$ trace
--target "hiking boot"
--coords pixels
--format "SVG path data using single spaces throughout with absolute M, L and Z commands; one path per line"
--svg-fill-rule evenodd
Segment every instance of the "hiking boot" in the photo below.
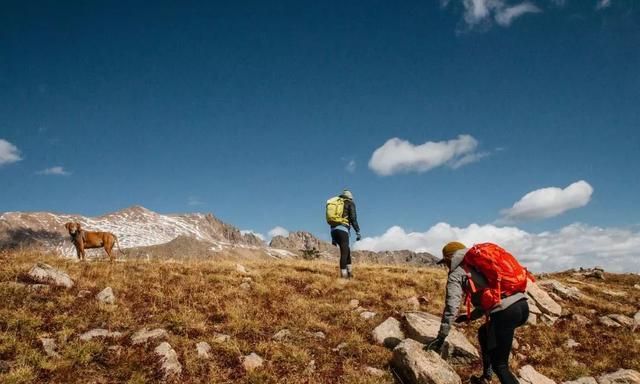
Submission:
M 470 384 L 489 384 L 491 383 L 491 379 L 490 377 L 482 376 L 477 376 L 473 375 L 475 376 L 471 376 L 469 380 Z
M 353 278 L 353 269 L 351 264 L 348 264 L 347 267 L 347 275 L 349 279 Z
M 341 278 L 347 279 L 348 278 L 349 278 L 348 270 L 346 269 L 341 269 Z

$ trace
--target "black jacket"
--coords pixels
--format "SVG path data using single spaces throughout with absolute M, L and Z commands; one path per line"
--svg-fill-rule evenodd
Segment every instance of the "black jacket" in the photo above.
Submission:
M 360 228 L 357 219 L 356 207 L 355 203 L 351 200 L 345 199 L 344 204 L 344 208 L 343 217 L 347 218 L 350 224 L 358 234 L 360 232 Z

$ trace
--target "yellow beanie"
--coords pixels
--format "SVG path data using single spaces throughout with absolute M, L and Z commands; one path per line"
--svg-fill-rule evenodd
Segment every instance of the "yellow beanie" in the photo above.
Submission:
M 453 241 L 455 242 L 450 242 L 444 246 L 442 250 L 443 258 L 444 259 L 451 259 L 456 251 L 466 248 L 466 246 L 459 242 L 457 242 Z

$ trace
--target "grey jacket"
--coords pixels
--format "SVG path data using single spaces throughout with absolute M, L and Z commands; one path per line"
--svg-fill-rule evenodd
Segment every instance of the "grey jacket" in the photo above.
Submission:
M 450 272 L 447 279 L 445 306 L 441 320 L 441 324 L 438 336 L 444 338 L 448 335 L 451 326 L 458 314 L 460 305 L 469 284 L 467 275 L 463 267 L 460 265 L 468 249 L 462 249 L 453 254 Z M 523 299 L 526 299 L 526 295 L 522 293 L 517 293 L 501 300 L 500 304 L 491 309 L 490 313 L 494 313 L 505 309 L 514 303 Z M 488 284 L 485 278 L 479 273 L 470 268 L 469 272 L 477 289 L 486 288 Z M 471 315 L 471 319 L 480 318 L 485 312 L 479 307 L 479 294 L 472 294 L 471 299 L 474 309 Z

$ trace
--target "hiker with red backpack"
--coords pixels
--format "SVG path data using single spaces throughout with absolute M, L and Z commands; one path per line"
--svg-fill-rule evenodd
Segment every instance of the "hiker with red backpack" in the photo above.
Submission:
M 442 249 L 443 259 L 437 264 L 445 264 L 449 269 L 446 291 L 446 300 L 438 336 L 424 348 L 440 352 L 453 322 L 459 323 L 478 319 L 485 315 L 488 321 L 479 328 L 478 335 L 482 355 L 483 375 L 471 377 L 471 384 L 488 384 L 494 372 L 502 384 L 518 384 L 518 381 L 509 368 L 508 362 L 515 330 L 527 321 L 529 314 L 529 308 L 525 294 L 527 281 L 530 275 L 509 252 L 492 243 L 478 244 L 469 249 L 464 244 L 457 242 L 450 242 Z M 468 313 L 458 316 L 459 307 L 464 297 Z M 475 310 L 470 310 L 472 304 Z

